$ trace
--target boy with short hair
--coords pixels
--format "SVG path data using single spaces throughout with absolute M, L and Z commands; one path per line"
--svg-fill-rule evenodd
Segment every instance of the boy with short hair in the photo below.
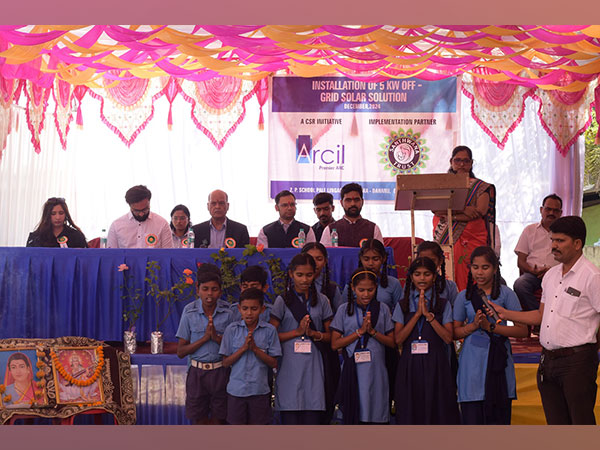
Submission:
M 248 267 L 240 274 L 240 288 L 242 293 L 249 288 L 256 288 L 262 291 L 265 296 L 268 289 L 268 275 L 265 269 L 258 265 L 253 265 Z M 263 302 L 265 308 L 259 317 L 261 321 L 268 322 L 270 318 L 270 310 L 273 304 L 269 303 Z M 238 302 L 231 303 L 232 321 L 243 320 L 238 307 L 239 306 Z
M 226 328 L 232 321 L 232 317 L 230 309 L 218 302 L 222 292 L 220 275 L 212 271 L 204 271 L 199 269 L 197 273 L 197 294 L 199 298 L 184 308 L 176 335 L 178 339 L 177 355 L 181 358 L 188 356 L 188 372 L 186 382 L 186 401 L 185 406 L 186 416 L 193 424 L 223 424 L 227 415 L 227 398 L 226 389 L 229 370 L 224 366 L 219 350 L 223 334 Z
M 249 288 L 242 292 L 238 306 L 242 320 L 230 324 L 225 331 L 219 353 L 224 356 L 223 362 L 224 366 L 231 367 L 231 373 L 227 389 L 227 423 L 236 425 L 247 424 L 270 424 L 272 416 L 271 401 L 271 391 L 268 380 L 268 373 L 277 366 L 277 357 L 281 356 L 281 347 L 276 329 L 270 324 L 260 320 L 260 315 L 264 310 L 264 293 L 258 288 Z

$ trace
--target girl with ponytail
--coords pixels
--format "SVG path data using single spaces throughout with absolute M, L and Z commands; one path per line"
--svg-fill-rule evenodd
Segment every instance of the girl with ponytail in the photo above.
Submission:
M 525 325 L 516 323 L 512 326 L 494 316 L 493 311 L 485 306 L 488 300 L 492 300 L 503 308 L 517 311 L 521 310 L 520 302 L 513 291 L 500 283 L 501 278 L 499 261 L 493 249 L 487 246 L 479 246 L 471 253 L 467 287 L 465 291 L 460 292 L 454 304 L 453 319 L 454 339 L 465 339 L 460 355 L 457 380 L 458 400 L 461 404 L 462 423 L 466 425 L 509 425 L 511 418 L 511 402 L 516 396 L 516 385 L 514 365 L 510 343 L 507 337 L 526 337 L 529 331 Z

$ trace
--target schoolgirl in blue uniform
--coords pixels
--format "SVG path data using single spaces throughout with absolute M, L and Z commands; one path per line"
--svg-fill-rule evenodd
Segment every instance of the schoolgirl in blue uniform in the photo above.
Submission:
M 334 350 L 343 349 L 344 361 L 338 398 L 343 417 L 343 424 L 372 423 L 389 423 L 389 379 L 385 364 L 385 347 L 394 347 L 393 328 L 390 311 L 387 305 L 377 300 L 377 275 L 373 272 L 360 268 L 353 272 L 350 284 L 352 290 L 348 295 L 346 304 L 339 307 L 331 324 L 332 336 L 332 346 Z
M 341 294 L 338 285 L 330 277 L 328 262 L 328 254 L 325 246 L 317 242 L 312 242 L 304 245 L 301 252 L 311 255 L 315 261 L 316 266 L 315 277 L 315 285 L 317 290 L 328 298 L 330 305 L 342 303 L 341 298 Z M 323 357 L 325 376 L 325 386 L 326 410 L 323 416 L 322 424 L 330 424 L 335 410 L 335 404 L 334 400 L 338 385 L 341 372 L 339 354 L 328 345 L 323 348 Z
M 359 262 L 358 267 L 374 272 L 378 277 L 377 300 L 382 303 L 386 304 L 392 312 L 403 296 L 403 292 L 401 284 L 397 278 L 388 275 L 387 260 L 387 253 L 383 244 L 378 239 L 368 239 L 363 242 L 359 252 Z M 342 294 L 342 299 L 347 299 L 349 290 L 347 285 Z M 335 311 L 341 305 L 334 305 Z
M 440 296 L 436 281 L 437 267 L 431 259 L 419 257 L 412 262 L 408 270 L 404 298 L 395 309 L 392 319 L 395 323 L 395 341 L 402 349 L 396 375 L 395 399 L 397 410 L 395 423 L 409 425 L 442 425 L 459 423 L 459 415 L 454 381 L 447 353 L 447 345 L 452 342 L 452 311 L 449 302 Z
M 527 337 L 528 328 L 523 323 L 508 327 L 505 321 L 498 322 L 485 314 L 485 304 L 483 298 L 489 299 L 506 309 L 520 311 L 520 303 L 515 293 L 507 287 L 500 284 L 499 261 L 493 249 L 485 246 L 476 248 L 472 253 L 467 289 L 459 293 L 454 306 L 453 317 L 454 339 L 465 339 L 459 358 L 459 364 L 457 381 L 458 393 L 463 425 L 475 425 L 510 424 L 511 416 L 511 401 L 516 398 L 516 385 L 514 365 L 510 343 L 507 337 Z
M 422 241 L 416 248 L 417 257 L 428 257 L 435 263 L 437 270 L 436 282 L 438 287 L 438 291 L 441 298 L 445 298 L 452 307 L 458 294 L 458 289 L 455 282 L 446 278 L 445 256 L 441 246 L 436 241 Z
M 282 355 L 275 383 L 275 410 L 279 411 L 282 425 L 314 425 L 322 423 L 326 407 L 325 394 L 325 379 L 322 347 L 330 342 L 329 324 L 333 315 L 329 302 L 325 296 L 317 292 L 314 282 L 315 262 L 311 255 L 300 253 L 293 258 L 288 266 L 285 295 L 277 298 L 272 308 L 270 322 L 278 331 L 282 349 Z

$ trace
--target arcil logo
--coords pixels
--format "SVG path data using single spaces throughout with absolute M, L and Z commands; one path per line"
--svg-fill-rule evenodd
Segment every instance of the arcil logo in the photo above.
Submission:
M 341 144 L 336 145 L 336 149 L 312 149 L 312 139 L 310 135 L 298 135 L 296 142 L 296 158 L 298 164 L 308 164 L 341 165 L 345 163 L 345 146 Z

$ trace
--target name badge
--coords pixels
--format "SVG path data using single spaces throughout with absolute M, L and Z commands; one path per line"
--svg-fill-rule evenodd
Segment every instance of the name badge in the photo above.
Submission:
M 470 342 L 473 346 L 483 348 L 487 348 L 489 345 L 489 339 L 486 335 L 481 332 L 476 332 L 472 334 L 470 338 Z
M 301 353 L 310 354 L 312 350 L 311 345 L 311 341 L 309 340 L 296 340 L 294 343 L 294 352 L 297 353 Z
M 361 351 L 356 351 L 354 354 L 354 359 L 356 364 L 362 363 L 366 363 L 371 362 L 371 351 L 369 350 L 359 350 Z
M 424 340 L 416 340 L 411 342 L 411 354 L 428 354 L 428 342 Z

